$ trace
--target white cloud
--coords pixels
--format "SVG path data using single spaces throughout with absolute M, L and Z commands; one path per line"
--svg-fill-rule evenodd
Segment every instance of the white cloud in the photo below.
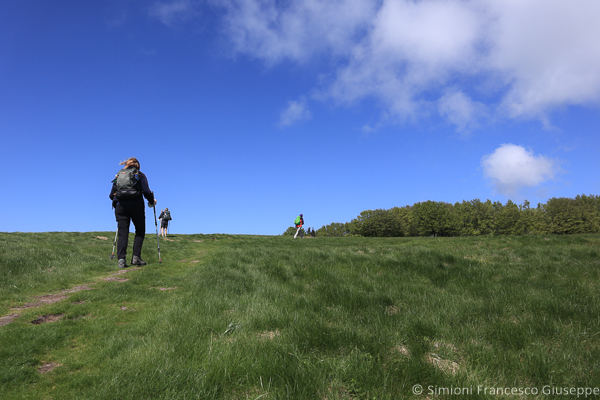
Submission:
M 554 179 L 560 168 L 557 161 L 552 160 L 545 156 L 541 155 L 534 155 L 532 151 L 528 151 L 524 147 L 511 144 L 503 144 L 492 153 L 483 157 L 481 161 L 485 177 L 490 179 L 496 191 L 506 196 L 515 196 L 523 189 L 536 187 L 547 181 Z
M 401 119 L 421 117 L 438 104 L 438 110 L 461 130 L 473 125 L 469 117 L 477 118 L 478 113 L 466 111 L 465 104 L 475 105 L 486 103 L 486 107 L 508 117 L 532 117 L 544 119 L 554 108 L 567 105 L 594 105 L 600 103 L 600 47 L 596 42 L 600 34 L 600 2 L 596 0 L 579 0 L 575 3 L 562 0 L 300 0 L 288 3 L 274 0 L 210 0 L 225 9 L 225 30 L 235 51 L 261 59 L 270 66 L 285 59 L 303 63 L 318 55 L 332 55 L 339 63 L 327 73 L 334 78 L 322 89 L 324 96 L 342 103 L 371 99 L 377 100 L 384 109 L 384 114 Z M 461 104 L 450 107 L 447 90 L 460 92 Z M 473 86 L 474 80 L 489 89 L 485 93 Z
M 366 38 L 356 46 L 349 62 L 338 71 L 335 81 L 328 92 L 332 97 L 340 101 L 352 101 L 370 97 L 378 99 L 390 113 L 401 118 L 417 118 L 424 110 L 424 104 L 430 102 L 423 96 L 424 92 L 444 86 L 456 71 L 467 71 L 471 73 L 477 71 L 476 48 L 479 41 L 481 25 L 474 10 L 464 7 L 462 1 L 433 1 L 419 2 L 386 0 L 373 21 L 373 27 Z
M 298 101 L 290 101 L 287 108 L 281 113 L 279 125 L 283 127 L 289 126 L 299 121 L 311 119 L 311 112 L 306 108 L 306 100 L 302 99 Z
M 511 0 L 495 2 L 491 12 L 497 17 L 490 32 L 493 46 L 489 59 L 489 68 L 501 73 L 509 84 L 503 104 L 511 116 L 527 116 L 543 114 L 557 106 L 575 104 L 586 105 L 600 101 L 600 47 L 597 43 L 600 32 L 598 17 L 600 13 L 600 2 L 593 0 L 579 0 L 574 3 L 557 0 L 531 0 L 525 1 Z

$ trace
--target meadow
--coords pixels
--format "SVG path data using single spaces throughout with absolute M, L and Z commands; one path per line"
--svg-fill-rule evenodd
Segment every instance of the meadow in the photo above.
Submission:
M 284 236 L 170 235 L 160 242 L 162 263 L 158 263 L 156 236 L 147 234 L 142 255 L 148 266 L 119 270 L 111 254 L 114 232 L 0 233 L 0 399 L 423 399 L 446 398 L 492 399 L 507 398 L 600 398 L 600 306 L 598 290 L 600 274 L 600 235 L 563 235 L 431 238 L 293 238 Z

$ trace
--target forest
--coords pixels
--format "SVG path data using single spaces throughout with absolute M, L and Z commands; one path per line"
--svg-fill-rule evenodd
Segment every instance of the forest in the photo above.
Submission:
M 600 196 L 582 194 L 572 198 L 551 198 L 544 204 L 539 202 L 535 208 L 526 200 L 521 204 L 516 204 L 509 199 L 505 204 L 498 202 L 475 200 L 452 203 L 432 201 L 419 202 L 409 206 L 362 211 L 358 216 L 349 222 L 344 223 L 334 222 L 317 230 L 308 228 L 307 235 L 337 237 L 352 235 L 367 237 L 459 236 L 500 235 L 557 234 L 600 233 Z M 291 226 L 283 235 L 295 234 L 295 229 Z

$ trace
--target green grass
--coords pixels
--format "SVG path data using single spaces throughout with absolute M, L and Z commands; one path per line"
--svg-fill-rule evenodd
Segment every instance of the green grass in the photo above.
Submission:
M 171 235 L 160 243 L 163 262 L 159 265 L 155 235 L 147 235 L 142 255 L 149 265 L 117 276 L 116 261 L 109 258 L 114 232 L 85 233 L 0 233 L 0 316 L 20 315 L 0 329 L 0 399 L 357 399 L 448 398 L 443 388 L 472 388 L 468 398 L 518 398 L 489 393 L 496 388 L 536 388 L 539 395 L 526 398 L 552 398 L 541 392 L 553 388 L 600 387 L 600 304 L 598 290 L 600 274 L 600 235 L 431 238 L 318 238 L 310 239 L 225 235 Z M 62 294 L 69 297 L 57 302 L 18 310 L 13 309 L 40 300 L 34 296 L 57 294 L 85 284 L 89 289 Z M 32 325 L 38 317 L 60 314 L 58 321 Z M 56 368 L 44 374 L 39 368 L 52 362 Z M 412 394 L 415 384 L 423 385 L 423 395 Z

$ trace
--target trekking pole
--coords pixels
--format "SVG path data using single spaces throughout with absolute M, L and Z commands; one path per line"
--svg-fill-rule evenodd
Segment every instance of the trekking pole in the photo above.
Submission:
M 157 242 L 159 259 L 159 263 L 162 263 L 161 259 L 160 250 L 159 240 L 158 231 L 157 221 L 156 214 L 155 205 L 153 205 L 155 221 L 156 233 Z
M 114 253 L 116 245 L 118 232 L 118 228 L 116 233 L 113 246 L 112 254 L 110 256 L 111 259 L 116 257 L 115 256 Z

